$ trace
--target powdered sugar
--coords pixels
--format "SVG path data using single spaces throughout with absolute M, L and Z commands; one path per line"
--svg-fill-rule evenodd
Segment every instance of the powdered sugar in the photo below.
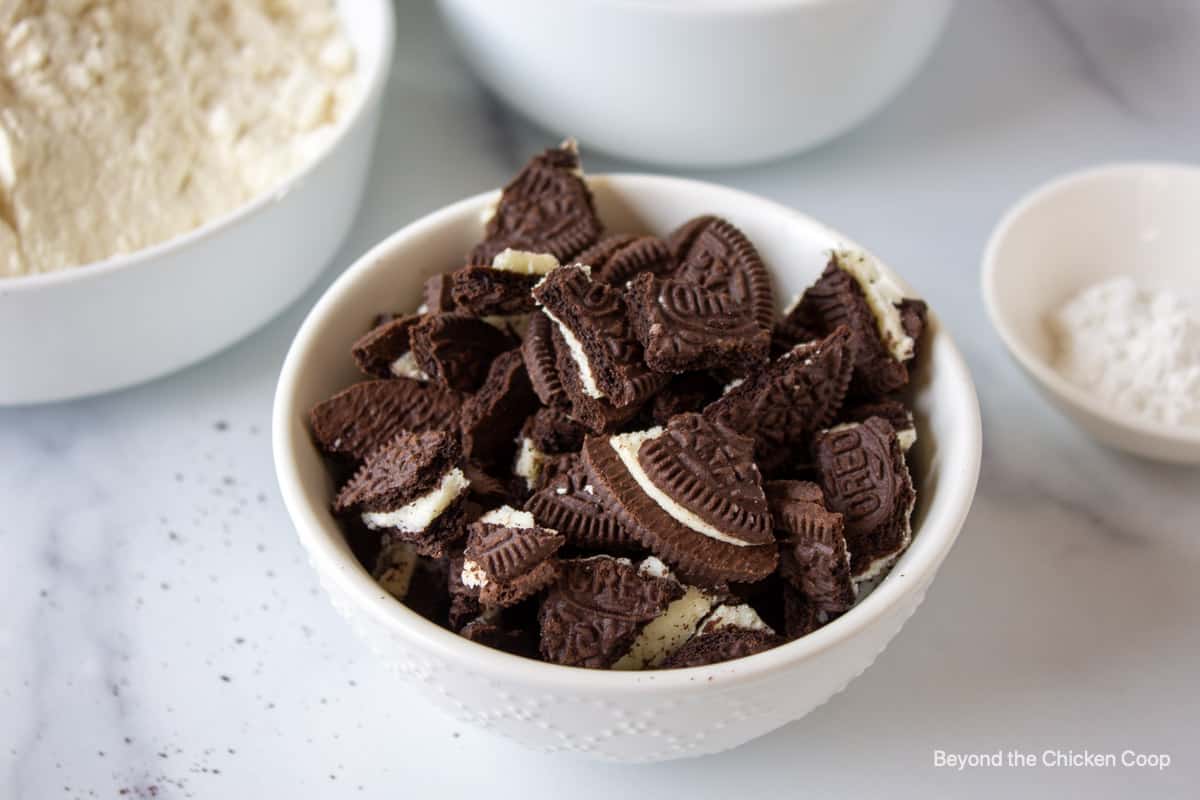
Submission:
M 1056 366 L 1065 377 L 1115 409 L 1152 421 L 1178 425 L 1200 426 L 1200 308 L 1175 292 L 1141 289 L 1131 277 L 1118 277 L 1085 289 L 1063 306 L 1052 320 L 1062 342 Z

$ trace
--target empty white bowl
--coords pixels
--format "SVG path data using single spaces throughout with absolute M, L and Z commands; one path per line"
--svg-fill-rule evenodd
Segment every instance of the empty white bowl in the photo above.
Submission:
M 136 384 L 184 367 L 222 349 L 257 329 L 297 299 L 325 268 L 348 231 L 363 197 L 393 45 L 394 21 L 390 0 L 340 0 L 338 7 L 356 55 L 358 93 L 331 142 L 307 166 L 256 201 L 188 233 L 134 253 L 50 274 L 0 279 L 0 406 L 55 401 L 96 394 Z
M 585 145 L 646 162 L 683 167 L 717 167 L 767 160 L 813 147 L 851 129 L 881 107 L 909 81 L 936 44 L 953 4 L 950 0 L 520 0 L 438 0 L 446 24 L 480 79 L 511 105 L 556 135 L 573 134 Z
M 913 544 L 880 586 L 848 613 L 807 637 L 755 656 L 708 667 L 669 671 L 613 672 L 564 667 L 518 657 L 472 643 L 423 619 L 387 594 L 355 560 L 329 508 L 335 488 L 308 431 L 307 412 L 314 405 L 360 378 L 349 356 L 350 346 L 378 311 L 416 308 L 425 277 L 455 266 L 482 234 L 481 212 L 497 197 L 494 191 L 458 202 L 406 226 L 364 255 L 329 288 L 300 328 L 282 368 L 273 413 L 274 461 L 285 504 L 320 580 L 333 602 L 384 663 L 425 696 L 457 717 L 544 751 L 571 751 L 616 761 L 653 761 L 710 753 L 733 747 L 799 718 L 834 695 L 867 668 L 915 610 L 959 532 L 974 496 L 981 451 L 979 410 L 970 375 L 954 344 L 932 313 L 912 389 L 920 436 L 910 461 L 919 489 Z M 716 185 L 659 176 L 617 175 L 590 178 L 600 216 L 611 230 L 664 233 L 702 212 L 720 214 L 739 226 L 756 245 L 773 274 L 780 306 L 818 277 L 832 248 L 853 243 L 809 218 L 771 201 Z
M 1129 274 L 1148 288 L 1187 291 L 1200 295 L 1200 167 L 1136 162 L 1104 166 L 1066 175 L 1039 188 L 1020 200 L 1005 216 L 990 237 L 983 257 L 982 286 L 985 304 L 992 323 L 1017 363 L 1034 379 L 1042 393 L 1099 442 L 1146 458 L 1179 463 L 1200 463 L 1200 430 L 1157 423 L 1117 412 L 1055 371 L 1056 338 L 1049 318 L 1078 291 L 1109 278 Z

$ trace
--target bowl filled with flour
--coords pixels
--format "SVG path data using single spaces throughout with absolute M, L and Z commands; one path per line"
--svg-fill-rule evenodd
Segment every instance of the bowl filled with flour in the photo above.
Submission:
M 153 0 L 45 3 L 19 0 L 0 6 L 0 405 L 35 403 L 94 394 L 139 383 L 195 362 L 248 335 L 296 299 L 328 264 L 355 216 L 365 186 L 393 39 L 393 11 L 387 0 L 192 0 L 166 4 Z
M 1101 443 L 1150 459 L 1200 465 L 1200 229 L 1194 222 L 1200 211 L 1200 167 L 1166 164 L 1119 164 L 1068 175 L 1039 188 L 1018 203 L 995 229 L 983 258 L 983 293 L 991 320 L 1017 362 L 1032 376 L 1043 393 Z

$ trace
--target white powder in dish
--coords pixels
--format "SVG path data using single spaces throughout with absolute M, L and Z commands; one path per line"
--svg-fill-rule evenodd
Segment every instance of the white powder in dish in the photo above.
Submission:
M 1087 288 L 1070 300 L 1053 316 L 1052 324 L 1061 341 L 1056 367 L 1066 378 L 1114 409 L 1148 421 L 1187 426 L 1200 426 L 1200 308 L 1176 292 L 1144 290 L 1130 277 L 1118 277 Z
M 319 152 L 331 138 L 355 91 L 355 56 L 331 0 L 54 0 L 10 0 L 0 3 L 0 277 L 50 272 L 142 249 L 193 229 L 270 191 Z

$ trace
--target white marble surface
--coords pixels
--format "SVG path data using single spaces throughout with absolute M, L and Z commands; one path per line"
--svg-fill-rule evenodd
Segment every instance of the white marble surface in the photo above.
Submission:
M 978 256 L 991 225 L 1018 195 L 1056 173 L 1102 161 L 1128 159 L 1200 160 L 1200 15 L 1180 1 L 1131 17 L 1126 2 L 968 0 L 962 3 L 931 63 L 900 99 L 858 131 L 814 153 L 782 163 L 703 176 L 777 198 L 847 231 L 899 266 L 947 321 L 972 364 L 984 406 L 986 447 L 979 497 L 966 529 L 919 613 L 889 650 L 851 689 L 802 721 L 736 751 L 701 761 L 629 769 L 534 755 L 446 720 L 388 677 L 321 597 L 276 494 L 267 433 L 273 383 L 286 346 L 319 288 L 257 336 L 208 362 L 151 385 L 87 401 L 0 414 L 0 797 L 374 797 L 562 794 L 609 799 L 634 784 L 652 796 L 978 796 L 1193 796 L 1200 781 L 1200 700 L 1194 684 L 1200 657 L 1200 472 L 1144 464 L 1097 448 L 1046 406 L 1007 359 L 985 320 L 977 287 Z M 397 57 L 368 205 L 325 282 L 381 236 L 443 203 L 501 182 L 524 157 L 552 138 L 510 117 L 480 92 L 446 42 L 430 11 L 405 10 L 400 19 Z M 1137 750 L 1172 754 L 1167 771 L 1055 769 L 949 771 L 932 766 L 935 747 L 950 751 Z M 586 160 L 592 171 L 630 168 L 594 154 Z

